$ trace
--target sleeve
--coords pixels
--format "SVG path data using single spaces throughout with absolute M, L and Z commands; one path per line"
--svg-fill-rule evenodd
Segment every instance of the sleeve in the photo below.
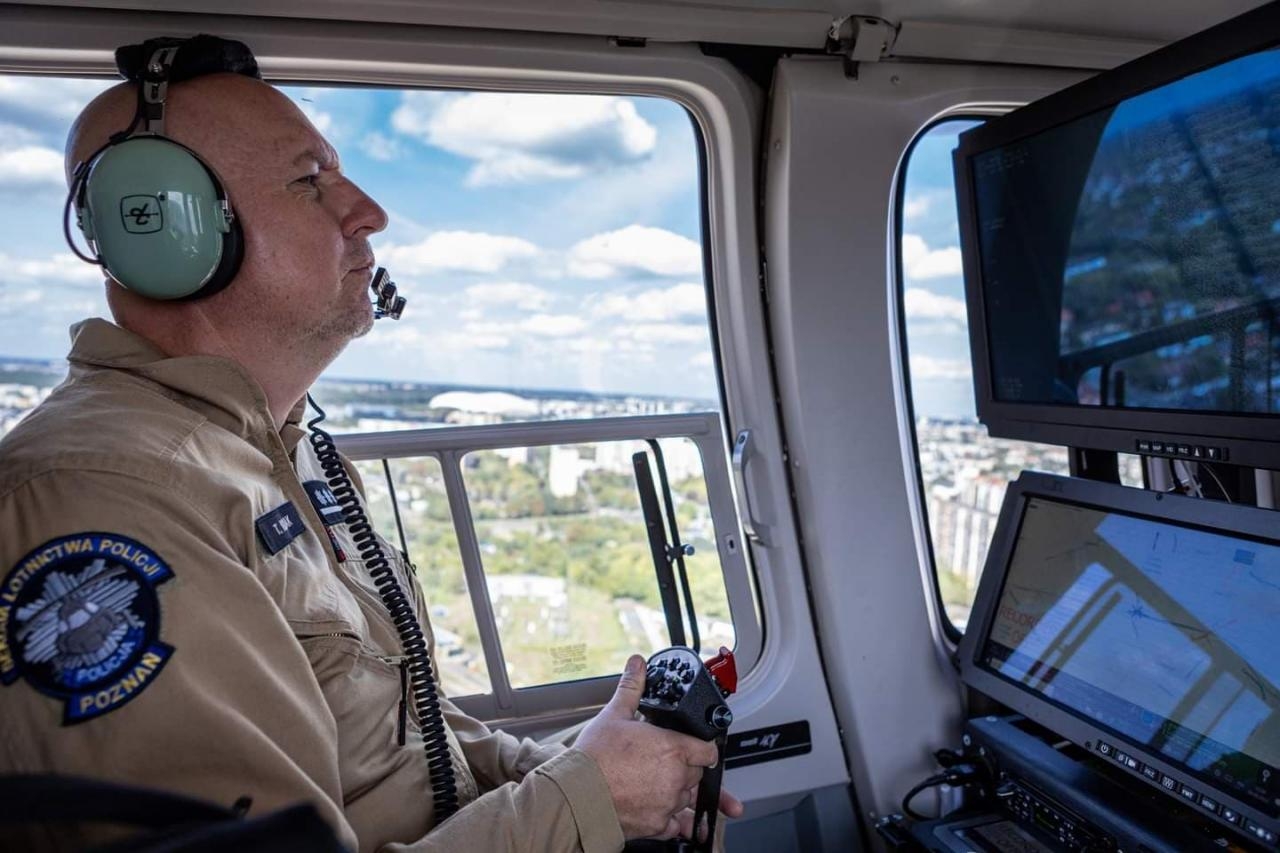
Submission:
M 251 814 L 262 814 L 304 800 L 314 803 L 345 845 L 355 848 L 356 838 L 341 812 L 335 725 L 306 658 L 275 603 L 220 530 L 188 502 L 156 483 L 125 474 L 80 470 L 45 473 L 0 496 L 0 573 L 0 639 L 0 743 L 10 772 L 74 774 L 171 791 L 229 806 L 243 795 L 253 798 Z M 31 846 L 45 850 L 54 838 Z M 93 838 L 71 841 L 77 847 Z
M 519 782 L 536 767 L 565 752 L 564 746 L 540 744 L 529 738 L 519 739 L 501 730 L 493 731 L 482 722 L 471 717 L 456 707 L 453 703 L 442 697 L 441 702 L 446 722 L 455 734 L 466 760 L 483 789 L 495 788 L 509 781 Z
M 591 757 L 579 750 L 571 749 L 536 767 L 519 782 L 509 782 L 481 796 L 432 831 L 422 843 L 410 845 L 389 845 L 383 853 L 430 853 L 461 850 L 483 850 L 498 853 L 536 853 L 565 850 L 587 853 L 618 853 L 626 844 L 603 775 Z

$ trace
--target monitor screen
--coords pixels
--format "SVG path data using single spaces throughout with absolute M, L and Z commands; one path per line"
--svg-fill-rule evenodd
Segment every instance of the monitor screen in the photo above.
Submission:
M 1022 516 L 990 623 L 976 654 L 978 666 L 1129 742 L 1270 815 L 1280 813 L 1280 544 L 1031 494 L 1023 503 Z
M 991 395 L 996 402 L 1240 414 L 1280 413 L 1280 109 L 1280 49 L 1271 48 L 1244 55 L 970 156 L 967 163 L 972 191 Z

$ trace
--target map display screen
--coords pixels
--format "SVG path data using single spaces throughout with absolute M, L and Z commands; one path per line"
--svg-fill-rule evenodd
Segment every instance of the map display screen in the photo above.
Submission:
M 990 630 L 979 657 L 982 667 L 1097 725 L 1273 815 L 1280 814 L 1280 544 L 1029 495 Z

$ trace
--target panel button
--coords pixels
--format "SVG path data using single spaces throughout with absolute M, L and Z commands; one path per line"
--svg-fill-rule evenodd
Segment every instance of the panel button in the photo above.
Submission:
M 1216 461 L 1222 461 L 1222 452 L 1220 448 L 1211 446 L 1206 448 L 1206 456 L 1209 460 Z
M 1111 756 L 1114 748 L 1108 743 L 1100 741 L 1097 744 L 1097 749 L 1099 753 L 1105 756 Z
M 1142 439 L 1138 439 L 1136 443 L 1137 451 L 1140 453 L 1151 453 L 1152 447 L 1150 440 Z
M 1129 756 L 1126 756 L 1124 764 L 1130 769 L 1136 771 L 1140 771 L 1144 766 L 1134 758 Z
M 1251 820 L 1246 818 L 1244 822 L 1245 829 L 1255 837 L 1265 842 L 1274 844 L 1277 839 L 1276 834 L 1268 830 L 1264 827 Z
M 1239 813 L 1228 807 L 1224 806 L 1220 813 L 1221 817 L 1232 824 L 1239 825 L 1241 824 L 1241 816 Z
M 1198 804 L 1203 808 L 1215 814 L 1219 813 L 1220 806 L 1216 801 L 1206 796 L 1202 796 Z
M 1206 447 L 1197 445 L 1192 447 L 1192 457 L 1199 459 L 1204 458 L 1206 454 Z
M 1175 778 L 1162 774 L 1160 780 L 1162 787 L 1171 792 L 1176 792 L 1178 784 Z
M 1161 454 L 1165 452 L 1165 443 L 1158 441 L 1153 441 L 1151 444 L 1151 448 L 1153 453 L 1161 453 Z
M 1183 797 L 1193 802 L 1199 800 L 1199 793 L 1193 789 L 1183 784 L 1180 784 L 1178 790 L 1179 794 Z
M 1177 454 L 1188 457 L 1191 456 L 1191 446 L 1186 444 L 1178 444 L 1176 450 Z
M 1143 775 L 1153 781 L 1159 781 L 1161 774 L 1156 768 L 1149 766 L 1143 766 L 1142 771 Z

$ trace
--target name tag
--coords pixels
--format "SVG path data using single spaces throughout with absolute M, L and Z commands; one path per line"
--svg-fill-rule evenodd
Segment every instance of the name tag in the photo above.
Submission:
M 290 501 L 261 516 L 254 522 L 260 539 L 268 552 L 275 555 L 305 530 L 301 516 Z

